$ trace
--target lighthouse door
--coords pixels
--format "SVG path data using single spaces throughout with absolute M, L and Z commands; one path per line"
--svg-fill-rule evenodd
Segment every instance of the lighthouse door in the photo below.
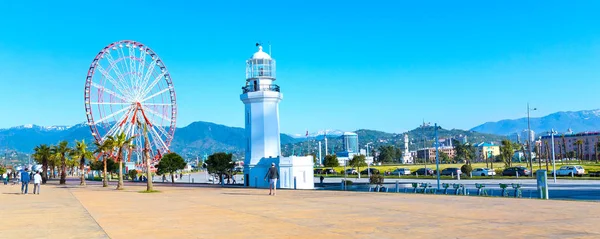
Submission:
M 256 79 L 254 82 L 254 91 L 258 91 L 258 87 Z

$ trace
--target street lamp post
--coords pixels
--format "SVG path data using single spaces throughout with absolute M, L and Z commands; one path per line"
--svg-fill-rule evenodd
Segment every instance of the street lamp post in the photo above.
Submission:
M 555 159 L 555 153 L 554 138 L 554 134 L 556 134 L 556 133 L 552 128 L 551 134 L 551 138 L 552 144 L 551 142 L 552 152 L 552 156 L 553 174 L 553 178 L 555 184 L 556 182 L 556 176 Z
M 530 111 L 534 111 L 538 109 L 536 108 L 531 108 L 529 107 L 529 103 L 527 103 L 527 114 L 528 132 L 528 136 L 527 143 L 528 141 L 528 146 L 529 162 L 531 175 L 533 176 L 532 155 L 531 142 L 531 138 L 530 119 Z
M 367 172 L 369 179 L 370 177 L 370 164 L 371 163 L 367 162 Z M 367 152 L 367 156 L 366 156 L 368 160 L 369 150 L 369 145 L 373 143 L 371 142 L 370 142 L 366 144 L 367 151 L 365 152 Z M 358 175 L 359 179 L 360 177 L 360 172 L 358 172 L 359 177 Z
M 429 151 L 430 150 L 426 149 L 426 138 L 424 130 L 426 125 L 424 121 L 422 127 L 421 125 L 422 130 L 423 142 L 423 154 L 424 160 L 425 176 L 427 176 L 427 163 L 429 156 Z M 427 150 L 427 154 L 426 152 L 425 150 Z
M 437 123 L 435 123 L 434 126 L 435 141 L 436 155 L 435 154 L 436 160 L 436 165 L 437 183 L 437 190 L 440 190 L 440 178 L 439 161 L 438 144 L 439 144 L 438 140 L 437 129 Z

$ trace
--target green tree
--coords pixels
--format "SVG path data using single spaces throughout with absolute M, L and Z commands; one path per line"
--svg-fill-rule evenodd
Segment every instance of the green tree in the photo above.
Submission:
M 450 159 L 449 155 L 444 152 L 439 151 L 441 152 L 439 152 L 440 162 L 443 163 L 450 163 L 451 161 L 451 157 Z
M 378 153 L 377 161 L 383 163 L 392 163 L 396 161 L 396 159 L 400 158 L 401 156 L 401 149 L 397 148 L 392 145 L 383 145 L 385 146 L 380 146 L 378 150 L 379 154 Z
M 7 172 L 6 168 L 4 166 L 0 165 L 0 175 L 1 175 Z
M 37 163 L 42 164 L 42 184 L 44 184 L 47 182 L 47 178 L 48 172 L 47 172 L 51 155 L 51 148 L 45 144 L 42 144 L 35 147 L 33 157 Z
M 512 158 L 514 154 L 514 151 L 513 144 L 511 141 L 507 140 L 502 140 L 500 150 L 500 155 L 504 163 L 505 167 L 511 167 L 512 165 Z
M 364 167 L 367 166 L 366 159 L 365 155 L 354 155 L 352 159 L 349 162 L 349 166 L 351 166 L 353 168 L 357 168 L 357 170 L 359 173 L 360 175 L 360 167 Z
M 474 159 L 476 156 L 476 151 L 474 146 L 467 143 L 463 143 L 457 140 L 452 140 L 452 143 L 454 147 L 455 153 L 455 155 L 454 159 L 459 160 L 461 159 L 465 161 L 466 164 L 471 164 L 470 160 Z
M 93 153 L 87 149 L 87 146 L 84 139 L 80 141 L 76 141 L 75 146 L 71 153 L 71 156 L 77 159 L 79 159 L 79 169 L 81 174 L 80 177 L 80 185 L 81 185 L 85 186 L 86 184 L 84 175 L 85 163 L 87 158 L 89 160 L 94 159 Z
M 110 136 L 101 143 L 96 142 L 94 143 L 96 148 L 93 153 L 100 155 L 98 156 L 102 158 L 102 165 L 104 166 L 99 169 L 93 169 L 96 170 L 102 170 L 103 172 L 103 187 L 108 187 L 108 177 L 107 172 L 113 172 L 114 170 L 113 165 L 114 167 L 114 160 L 111 158 L 114 147 L 114 137 Z M 110 171 L 108 168 L 108 164 L 109 160 L 112 164 Z
M 67 159 L 67 155 L 71 152 L 72 148 L 68 147 L 68 142 L 66 141 L 60 141 L 59 144 L 52 147 L 52 153 L 61 161 L 59 161 L 61 169 L 60 172 L 60 179 L 59 184 L 66 184 L 66 179 Z
M 223 180 L 222 176 L 231 172 L 235 165 L 232 159 L 232 154 L 230 153 L 218 152 L 210 155 L 206 161 L 208 173 L 215 174 L 219 176 L 219 181 Z
M 132 141 L 135 137 L 130 137 L 129 139 L 125 133 L 121 133 L 116 136 L 117 137 L 108 136 L 109 139 L 114 142 L 113 146 L 117 149 L 117 162 L 119 167 L 118 174 L 119 179 L 116 190 L 120 190 L 123 189 L 123 150 L 127 150 L 131 145 Z
M 323 163 L 325 167 L 337 167 L 339 166 L 339 162 L 337 156 L 335 155 L 326 155 Z

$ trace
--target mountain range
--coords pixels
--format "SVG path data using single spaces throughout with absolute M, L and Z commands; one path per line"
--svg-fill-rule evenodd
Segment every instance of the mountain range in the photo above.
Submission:
M 175 137 L 171 144 L 170 150 L 178 153 L 187 158 L 194 158 L 221 151 L 232 153 L 238 158 L 243 157 L 246 141 L 244 137 L 244 128 L 230 127 L 213 123 L 199 121 L 175 130 Z M 34 147 L 40 144 L 55 144 L 62 140 L 66 140 L 72 144 L 76 140 L 85 140 L 90 146 L 93 139 L 86 123 L 72 126 L 56 126 L 46 127 L 34 125 L 26 125 L 4 129 L 0 129 L 0 152 L 10 152 L 31 153 Z M 315 141 L 322 141 L 324 137 L 328 137 L 328 149 L 337 152 L 342 150 L 342 141 L 340 136 L 344 131 L 334 130 L 328 130 L 321 132 L 316 132 L 303 137 L 295 137 L 285 134 L 281 134 L 282 154 L 287 156 L 293 154 L 298 155 L 318 152 L 318 145 Z M 402 148 L 404 144 L 404 134 L 389 133 L 365 129 L 355 131 L 359 137 L 359 147 L 364 149 L 368 142 L 374 148 L 385 145 L 394 145 Z M 410 139 L 409 148 L 413 150 L 424 145 L 429 146 L 433 145 L 434 131 L 432 126 L 420 128 L 407 132 Z M 499 142 L 502 137 L 488 134 L 458 130 L 445 130 L 440 127 L 438 133 L 439 139 L 466 135 L 474 141 Z
M 244 129 L 239 127 L 233 127 L 207 122 L 198 121 L 184 127 L 178 128 L 175 132 L 175 137 L 170 147 L 172 151 L 177 152 L 187 158 L 201 157 L 206 154 L 222 151 L 233 153 L 235 157 L 243 157 L 246 142 L 244 138 Z M 31 153 L 34 147 L 40 144 L 55 144 L 63 139 L 72 143 L 76 140 L 85 139 L 90 145 L 93 139 L 86 122 L 71 126 L 52 126 L 46 127 L 29 124 L 0 130 L 0 153 Z M 562 133 L 570 129 L 576 132 L 587 131 L 592 131 L 600 129 L 600 110 L 587 110 L 574 112 L 558 112 L 543 117 L 530 119 L 532 129 L 539 134 L 553 128 Z M 509 134 L 522 131 L 527 128 L 527 118 L 517 119 L 486 123 L 468 130 L 438 128 L 438 138 L 441 140 L 445 138 L 461 138 L 466 137 L 470 143 L 489 142 L 498 143 Z M 314 153 L 318 152 L 318 141 L 322 141 L 326 134 L 328 138 L 328 150 L 339 151 L 343 147 L 339 136 L 344 132 L 339 130 L 328 130 L 295 135 L 281 134 L 282 155 Z M 366 129 L 354 131 L 359 137 L 360 148 L 366 148 L 366 144 L 370 142 L 370 149 L 385 145 L 394 145 L 403 149 L 404 143 L 404 133 L 390 133 Z M 428 147 L 433 145 L 434 131 L 434 126 L 426 126 L 417 128 L 406 132 L 409 136 L 409 149 L 414 150 L 424 145 Z
M 553 113 L 542 117 L 530 117 L 530 128 L 539 135 L 548 132 L 552 129 L 561 133 L 570 131 L 577 132 L 581 132 L 596 131 L 600 130 L 600 109 L 594 110 L 570 111 Z M 484 133 L 500 135 L 509 135 L 515 133 L 519 133 L 527 129 L 527 118 L 501 120 L 496 122 L 488 122 L 475 127 L 470 130 L 473 131 Z

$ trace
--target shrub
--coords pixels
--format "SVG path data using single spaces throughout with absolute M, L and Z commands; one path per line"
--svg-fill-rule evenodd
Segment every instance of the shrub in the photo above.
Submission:
M 470 176 L 470 174 L 472 171 L 472 166 L 469 164 L 464 164 L 461 168 L 461 172 L 467 175 L 468 176 Z
M 137 178 L 137 172 L 138 174 L 137 170 L 133 169 L 131 170 L 129 170 L 128 174 L 127 174 L 130 179 L 131 180 L 135 180 L 136 176 Z
M 498 168 L 494 169 L 494 170 L 497 176 L 501 176 L 503 171 L 503 169 L 499 168 Z
M 369 179 L 369 183 L 372 184 L 382 185 L 384 183 L 384 179 L 383 175 L 379 174 L 372 174 Z

